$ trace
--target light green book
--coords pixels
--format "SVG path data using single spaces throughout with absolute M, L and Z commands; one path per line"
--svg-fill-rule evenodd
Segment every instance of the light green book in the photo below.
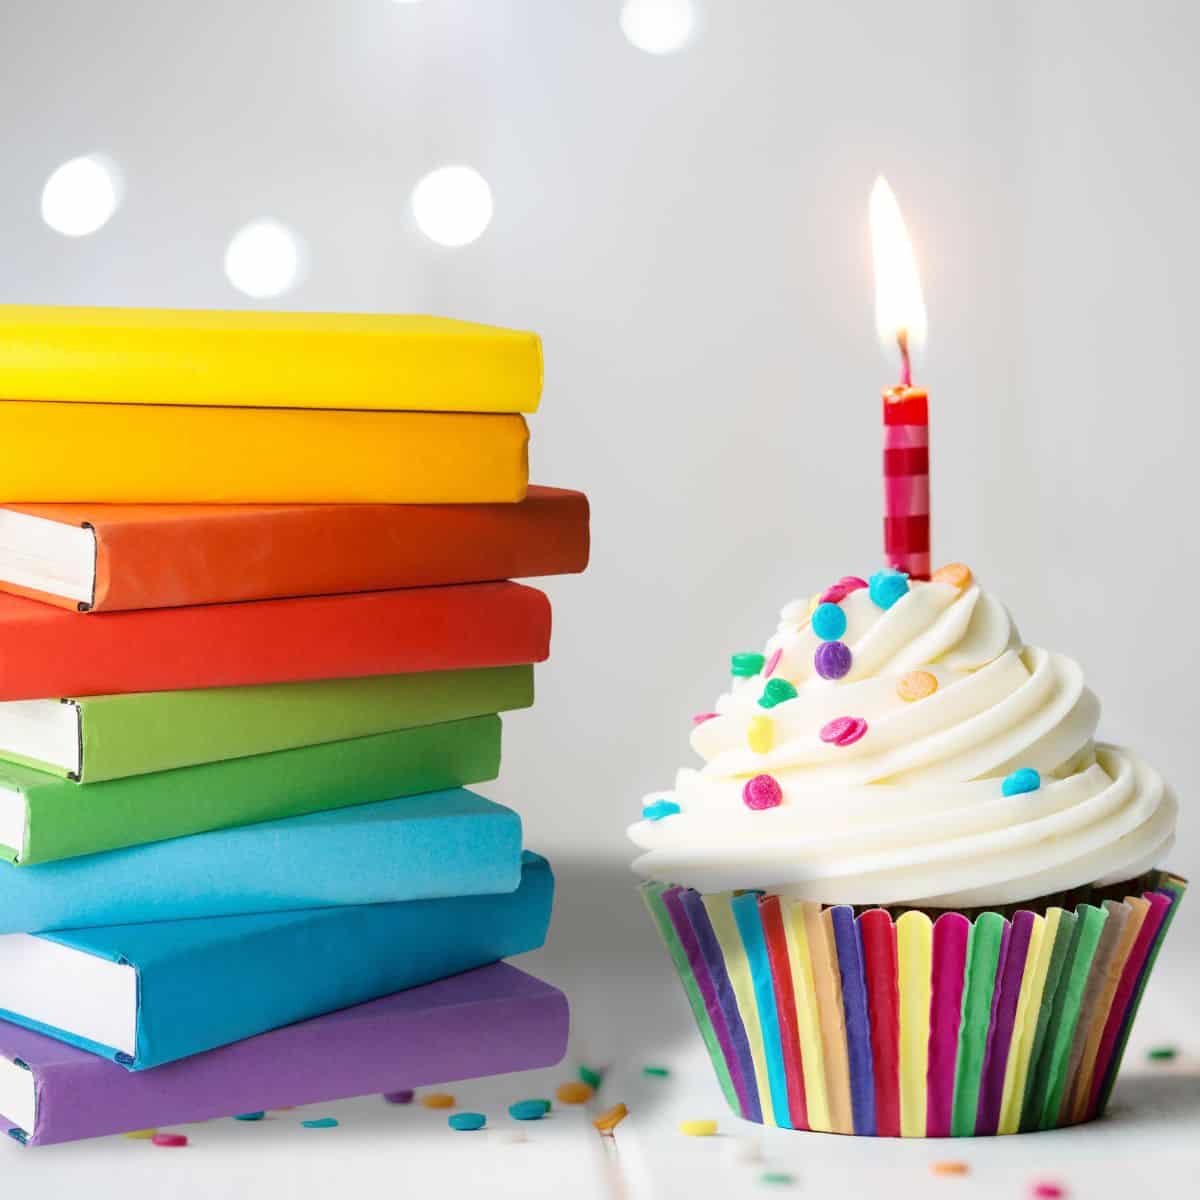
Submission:
M 528 707 L 533 703 L 533 670 L 531 665 L 513 666 L 249 686 L 44 700 L 0 702 L 0 756 L 86 784 L 373 735 Z

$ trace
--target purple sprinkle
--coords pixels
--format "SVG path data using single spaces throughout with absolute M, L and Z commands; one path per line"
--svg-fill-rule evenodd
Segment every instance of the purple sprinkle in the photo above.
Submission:
M 747 781 L 743 789 L 743 800 L 747 807 L 756 812 L 779 806 L 782 800 L 782 789 L 776 780 L 770 775 L 760 774 Z
M 850 671 L 853 659 L 849 647 L 841 641 L 822 642 L 814 654 L 815 669 L 822 678 L 833 680 L 841 679 Z
M 387 1103 L 403 1105 L 410 1104 L 413 1102 L 415 1094 L 413 1090 L 409 1089 L 398 1090 L 384 1094 L 384 1098 Z

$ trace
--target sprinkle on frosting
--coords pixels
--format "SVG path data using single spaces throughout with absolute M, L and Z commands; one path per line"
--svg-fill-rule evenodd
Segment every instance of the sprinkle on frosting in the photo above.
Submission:
M 838 582 L 832 585 L 819 596 L 819 603 L 839 603 L 847 596 L 857 590 L 868 587 L 867 581 L 855 576 L 847 576 L 841 578 Z
M 717 712 L 705 712 L 695 714 L 691 719 L 693 726 L 698 726 L 719 716 Z
M 763 669 L 763 674 L 764 678 L 770 678 L 773 674 L 782 656 L 782 650 L 776 649 L 767 661 Z
M 772 748 L 774 741 L 774 726 L 770 717 L 761 714 L 751 717 L 747 729 L 747 741 L 750 749 L 757 753 L 762 754 L 768 753 Z
M 823 742 L 839 746 L 849 746 L 860 740 L 867 733 L 868 725 L 864 719 L 855 717 L 843 716 L 834 719 L 825 724 L 820 731 L 820 737 Z
M 1039 772 L 1031 768 L 1020 768 L 1009 775 L 1003 780 L 1002 787 L 1003 796 L 1011 796 L 1038 791 L 1041 785 Z
M 744 652 L 731 655 L 731 672 L 734 677 L 744 678 L 751 677 L 758 674 L 762 670 L 765 660 L 765 656 L 758 653 Z
M 669 816 L 677 814 L 681 811 L 679 803 L 661 799 L 643 807 L 642 815 L 645 820 L 657 821 Z
M 829 641 L 820 643 L 814 654 L 814 666 L 818 675 L 827 680 L 835 680 L 843 678 L 850 670 L 853 662 L 853 656 L 848 646 L 840 641 Z
M 875 573 L 870 577 L 869 592 L 872 601 L 881 609 L 888 610 L 909 591 L 908 575 L 890 568 L 886 568 Z
M 948 584 L 962 590 L 970 586 L 973 581 L 972 571 L 963 563 L 954 562 L 946 565 L 935 571 L 931 577 L 931 582 Z
M 758 702 L 761 707 L 770 709 L 788 700 L 794 699 L 798 693 L 794 685 L 782 678 L 772 678 L 767 682 L 762 695 Z
M 832 642 L 840 640 L 847 628 L 847 616 L 837 603 L 826 601 L 819 605 L 813 614 L 811 622 L 813 633 L 824 642 Z
M 748 780 L 743 789 L 743 800 L 746 806 L 756 812 L 780 806 L 782 799 L 782 790 L 776 780 L 769 774 L 759 774 Z
M 928 697 L 936 692 L 939 687 L 937 677 L 928 671 L 920 670 L 914 670 L 901 678 L 898 682 L 896 688 L 897 694 L 901 700 L 911 703 Z

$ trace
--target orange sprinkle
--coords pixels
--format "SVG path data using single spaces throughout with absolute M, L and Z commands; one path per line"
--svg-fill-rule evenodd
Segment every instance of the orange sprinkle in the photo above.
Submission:
M 585 1103 L 593 1096 L 593 1089 L 587 1084 L 580 1082 L 567 1082 L 558 1087 L 555 1094 L 558 1100 L 565 1104 L 580 1104 Z
M 602 1132 L 609 1132 L 617 1126 L 628 1114 L 628 1109 L 624 1103 L 619 1103 L 593 1119 L 593 1124 L 596 1129 Z
M 921 670 L 913 670 L 898 681 L 896 688 L 897 694 L 904 702 L 913 702 L 928 697 L 937 691 L 939 685 L 936 676 L 929 672 Z
M 935 1175 L 954 1176 L 967 1175 L 970 1169 L 966 1162 L 955 1160 L 948 1161 L 936 1161 L 930 1164 L 930 1169 Z
M 454 1095 L 446 1093 L 438 1093 L 436 1092 L 427 1094 L 421 1098 L 421 1103 L 424 1107 L 432 1109 L 445 1109 L 455 1107 L 457 1102 Z
M 935 571 L 931 577 L 932 582 L 949 584 L 962 590 L 971 584 L 973 577 L 969 568 L 964 563 L 949 563 Z

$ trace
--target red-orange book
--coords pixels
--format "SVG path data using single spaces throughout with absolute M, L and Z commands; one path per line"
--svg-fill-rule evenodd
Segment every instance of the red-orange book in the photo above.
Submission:
M 109 612 L 406 588 L 572 573 L 584 570 L 589 555 L 588 500 L 579 492 L 531 486 L 524 502 L 460 505 L 197 505 L 55 504 L 13 505 L 0 508 L 0 590 L 83 611 Z
M 0 595 L 0 701 L 215 687 L 511 665 L 545 660 L 549 651 L 550 605 L 543 593 L 519 584 L 503 582 L 99 614 L 86 620 L 68 611 L 16 596 Z

